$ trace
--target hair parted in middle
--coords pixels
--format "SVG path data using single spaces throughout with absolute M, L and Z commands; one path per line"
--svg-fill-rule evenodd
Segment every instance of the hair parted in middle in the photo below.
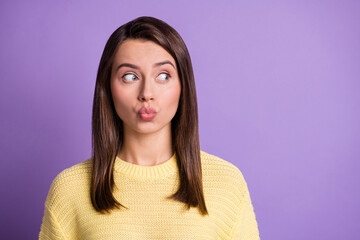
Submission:
M 175 60 L 181 84 L 181 92 L 177 111 L 171 122 L 172 136 L 172 146 L 176 156 L 180 179 L 180 185 L 178 190 L 168 198 L 185 203 L 188 209 L 192 207 L 198 207 L 202 215 L 208 214 L 203 193 L 202 175 L 200 151 L 198 120 L 198 112 L 196 90 L 192 64 L 188 50 L 183 40 L 176 30 L 161 20 L 151 17 L 139 17 L 121 26 L 112 33 L 105 46 L 99 65 L 94 93 L 92 117 L 92 165 L 91 188 L 90 192 L 92 204 L 97 212 L 109 212 L 112 208 L 121 206 L 127 208 L 117 201 L 112 194 L 114 185 L 113 170 L 115 160 L 123 141 L 123 126 L 122 121 L 116 113 L 110 89 L 110 80 L 113 61 L 118 48 L 127 39 L 141 39 L 154 42 L 166 50 Z

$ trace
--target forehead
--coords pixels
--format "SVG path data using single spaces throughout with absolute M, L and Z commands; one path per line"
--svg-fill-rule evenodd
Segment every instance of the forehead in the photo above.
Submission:
M 162 61 L 167 60 L 171 61 L 175 65 L 175 61 L 171 55 L 161 46 L 153 42 L 148 40 L 138 39 L 127 39 L 119 46 L 117 50 L 115 55 L 114 62 L 119 63 L 127 62 L 141 64 L 147 64 L 147 63 L 151 64 Z

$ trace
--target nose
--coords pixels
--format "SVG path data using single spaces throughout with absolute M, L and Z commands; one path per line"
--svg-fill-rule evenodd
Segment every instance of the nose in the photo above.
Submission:
M 140 87 L 139 95 L 138 96 L 139 101 L 143 102 L 144 101 L 146 102 L 154 99 L 153 85 L 151 79 L 149 78 L 144 78 Z

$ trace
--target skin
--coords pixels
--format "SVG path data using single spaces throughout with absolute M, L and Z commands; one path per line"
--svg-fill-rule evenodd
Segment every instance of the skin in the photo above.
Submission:
M 150 166 L 161 164 L 170 159 L 174 153 L 172 149 L 171 130 L 171 121 L 177 111 L 181 90 L 181 84 L 176 67 L 176 63 L 172 56 L 164 49 L 152 41 L 128 39 L 121 44 L 116 53 L 112 67 L 110 86 L 115 108 L 118 115 L 123 122 L 124 133 L 123 144 L 118 155 L 120 159 L 137 165 Z M 156 115 L 154 119 L 150 121 L 145 121 L 141 119 L 138 113 L 142 107 L 150 107 L 156 110 Z

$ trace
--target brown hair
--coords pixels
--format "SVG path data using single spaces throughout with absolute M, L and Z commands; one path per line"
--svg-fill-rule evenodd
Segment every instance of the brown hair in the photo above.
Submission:
M 186 45 L 176 30 L 161 20 L 151 17 L 140 17 L 121 26 L 112 33 L 105 46 L 100 62 L 97 75 L 93 104 L 92 121 L 92 166 L 91 189 L 91 199 L 93 207 L 99 212 L 106 212 L 115 207 L 125 207 L 116 200 L 112 194 L 114 185 L 113 170 L 115 160 L 123 141 L 123 134 L 122 121 L 118 116 L 115 110 L 110 89 L 110 82 L 111 70 L 114 56 L 119 46 L 127 39 L 142 39 L 155 42 L 171 54 L 176 63 L 181 84 L 181 91 L 178 109 L 171 123 L 173 149 L 176 155 L 180 178 L 180 186 L 176 193 L 168 197 L 186 204 L 189 210 L 191 206 L 198 207 L 202 215 L 208 214 L 203 192 L 198 123 L 198 115 L 196 90 L 191 60 Z

